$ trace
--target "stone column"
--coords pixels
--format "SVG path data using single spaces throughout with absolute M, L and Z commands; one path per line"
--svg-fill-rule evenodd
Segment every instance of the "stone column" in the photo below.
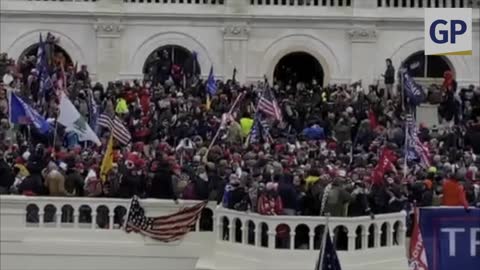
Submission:
M 374 74 L 376 70 L 372 67 L 376 62 L 377 55 L 376 54 L 376 44 L 377 32 L 374 27 L 366 26 L 354 26 L 348 33 L 352 42 L 351 46 L 352 50 L 351 69 L 351 75 L 352 83 L 362 79 L 363 88 L 366 88 L 370 84 L 374 84 L 376 83 L 375 79 L 378 78 L 379 74 Z
M 250 28 L 249 28 L 248 24 L 243 23 L 233 24 L 235 23 L 225 25 L 222 30 L 224 35 L 224 54 L 223 69 L 224 79 L 230 79 L 232 78 L 234 67 L 237 71 L 236 80 L 244 84 L 246 78 L 247 66 L 248 40 Z
M 112 81 L 118 78 L 122 63 L 121 54 L 122 47 L 120 38 L 123 28 L 120 19 L 107 19 L 109 20 L 98 19 L 96 23 L 93 26 L 96 32 L 97 44 L 96 48 L 97 50 L 97 80 L 105 85 L 108 81 Z

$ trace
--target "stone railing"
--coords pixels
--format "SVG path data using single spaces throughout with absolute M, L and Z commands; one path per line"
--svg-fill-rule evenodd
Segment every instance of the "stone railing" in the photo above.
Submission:
M 327 221 L 326 217 L 286 216 L 262 216 L 257 214 L 238 212 L 226 209 L 220 209 L 215 212 L 217 229 L 217 241 L 273 249 L 297 249 L 312 250 L 319 249 L 323 232 Z M 406 229 L 405 224 L 405 212 L 379 215 L 373 219 L 369 216 L 359 217 L 330 217 L 328 221 L 330 233 L 338 250 L 353 251 L 384 247 L 400 246 L 404 245 Z
M 124 222 L 130 200 L 124 199 L 94 198 L 38 197 L 10 196 L 0 196 L 1 214 L 1 228 L 27 228 L 31 229 L 38 228 L 68 229 L 117 230 L 121 228 Z M 214 203 L 210 203 L 204 211 L 194 231 L 216 231 L 217 242 L 228 243 L 239 243 L 243 245 L 273 249 L 297 249 L 314 250 L 319 248 L 322 234 L 327 221 L 325 217 L 295 216 L 264 216 L 253 213 L 240 212 L 216 207 Z M 404 244 L 405 236 L 405 213 L 400 213 L 378 215 L 373 219 L 368 216 L 360 217 L 329 217 L 329 230 L 334 239 L 338 249 L 350 251 L 392 246 Z M 145 199 L 141 201 L 148 215 L 153 216 L 166 214 L 178 211 L 179 206 L 168 200 Z M 182 201 L 181 206 L 188 206 L 197 203 L 193 201 Z
M 263 5 L 272 6 L 305 6 L 338 7 L 350 7 L 353 0 L 251 0 L 250 3 L 252 5 L 259 6 Z
M 88 198 L 74 197 L 70 198 L 62 197 L 44 197 L 0 196 L 0 203 L 2 211 L 1 226 L 21 228 L 52 228 L 67 229 L 71 228 L 90 229 L 100 229 L 113 230 L 121 228 L 125 220 L 130 201 L 126 199 L 94 198 Z M 180 207 L 171 201 L 165 200 L 146 199 L 141 201 L 142 205 L 150 215 L 157 215 L 168 214 L 177 211 Z M 213 204 L 209 204 L 203 211 L 200 219 L 196 226 L 195 230 L 209 231 L 213 231 Z M 181 206 L 190 206 L 199 202 L 189 201 L 182 201 Z

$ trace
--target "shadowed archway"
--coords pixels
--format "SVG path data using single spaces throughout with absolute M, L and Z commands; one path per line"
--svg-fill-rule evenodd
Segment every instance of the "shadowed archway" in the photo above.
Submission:
M 274 77 L 276 81 L 280 81 L 285 84 L 290 82 L 294 84 L 298 82 L 311 83 L 314 78 L 319 85 L 323 85 L 324 77 L 325 76 L 323 67 L 320 63 L 315 57 L 308 53 L 304 52 L 292 52 L 282 57 L 275 67 L 274 73 Z
M 196 53 L 189 50 L 188 49 L 178 45 L 166 45 L 158 48 L 151 53 L 148 57 L 144 64 L 143 69 L 143 74 L 149 74 L 162 71 L 160 70 L 162 69 L 170 71 L 173 65 L 181 67 L 184 73 L 188 76 L 193 74 L 197 75 L 201 74 L 200 66 L 196 58 Z

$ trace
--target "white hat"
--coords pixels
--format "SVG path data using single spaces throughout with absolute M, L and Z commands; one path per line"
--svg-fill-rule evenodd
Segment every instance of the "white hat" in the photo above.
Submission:
M 22 159 L 26 161 L 28 161 L 29 158 L 31 154 L 29 151 L 27 151 L 22 154 Z

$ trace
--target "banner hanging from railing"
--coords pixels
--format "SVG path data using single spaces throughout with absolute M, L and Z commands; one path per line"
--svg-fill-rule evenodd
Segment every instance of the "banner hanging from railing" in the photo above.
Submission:
M 450 270 L 454 269 L 465 270 L 476 270 L 480 269 L 480 209 L 473 209 L 472 207 L 468 213 L 462 208 L 421 208 L 419 213 L 420 217 L 419 221 L 421 234 L 428 264 L 424 270 Z

